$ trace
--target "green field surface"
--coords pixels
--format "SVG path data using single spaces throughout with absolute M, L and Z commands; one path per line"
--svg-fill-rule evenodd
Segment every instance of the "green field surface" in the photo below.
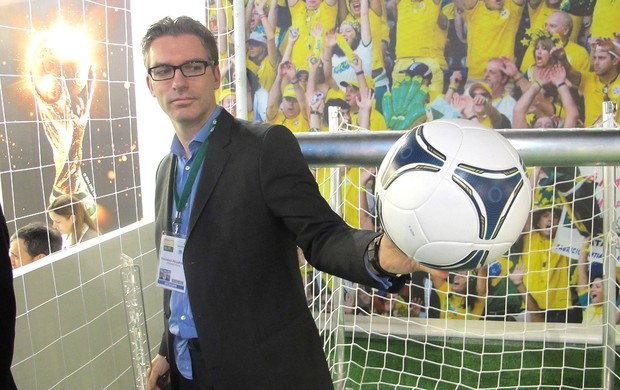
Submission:
M 476 339 L 450 338 L 446 340 L 430 340 L 370 338 L 356 336 L 353 340 L 348 336 L 343 368 L 347 378 L 345 384 L 346 389 L 445 389 L 603 389 L 603 347 L 597 346 L 535 342 L 501 342 Z M 620 364 L 617 360 L 614 372 L 620 372 Z M 620 382 L 616 379 L 615 388 L 620 389 Z

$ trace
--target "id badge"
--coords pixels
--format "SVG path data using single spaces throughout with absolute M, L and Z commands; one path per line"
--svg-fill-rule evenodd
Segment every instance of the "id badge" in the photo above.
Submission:
M 163 233 L 161 238 L 158 276 L 156 282 L 157 286 L 174 291 L 186 293 L 186 283 L 183 265 L 183 253 L 186 239 L 182 237 L 176 236 L 170 233 Z

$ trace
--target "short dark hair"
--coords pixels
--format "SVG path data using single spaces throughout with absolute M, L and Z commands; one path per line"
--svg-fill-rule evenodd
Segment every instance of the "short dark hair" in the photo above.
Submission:
M 329 114 L 329 107 L 333 106 L 338 107 L 342 109 L 350 110 L 350 106 L 344 99 L 338 98 L 330 98 L 325 102 L 323 116 L 323 122 L 326 126 L 328 124 Z
M 44 223 L 34 222 L 36 223 L 31 223 L 17 230 L 17 231 L 11 238 L 11 240 L 21 239 L 24 241 L 25 249 L 31 257 L 34 257 L 41 254 L 48 255 L 60 250 L 62 247 L 62 236 L 57 230 L 49 228 Z
M 150 26 L 142 40 L 141 44 L 144 61 L 145 66 L 149 66 L 147 53 L 155 39 L 165 36 L 177 36 L 185 34 L 194 35 L 200 39 L 209 57 L 209 60 L 215 61 L 216 66 L 219 62 L 217 43 L 213 35 L 202 23 L 187 16 L 181 16 L 173 20 L 171 17 L 165 17 Z

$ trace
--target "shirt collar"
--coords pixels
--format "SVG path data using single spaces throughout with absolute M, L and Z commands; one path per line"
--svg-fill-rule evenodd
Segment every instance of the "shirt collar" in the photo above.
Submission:
M 200 146 L 208 137 L 210 133 L 210 127 L 213 121 L 218 117 L 221 112 L 222 108 L 221 106 L 217 105 L 214 111 L 196 135 L 190 142 L 189 147 L 193 155 Z M 172 143 L 170 149 L 171 153 L 172 153 L 178 157 L 184 157 L 185 153 L 184 149 L 176 133 L 173 138 Z

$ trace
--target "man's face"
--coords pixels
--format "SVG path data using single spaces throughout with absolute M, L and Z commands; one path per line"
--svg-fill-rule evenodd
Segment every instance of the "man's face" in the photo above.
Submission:
M 360 94 L 359 95 L 359 90 L 357 87 L 353 86 L 347 86 L 346 89 L 345 96 L 345 100 L 349 105 L 351 107 L 357 107 L 357 103 L 356 99 L 358 99 Z
M 545 24 L 545 29 L 553 34 L 558 34 L 563 40 L 568 34 L 568 28 L 564 22 L 563 18 L 562 18 L 561 14 L 557 13 L 552 13 L 548 18 Z
M 497 61 L 490 61 L 487 65 L 484 78 L 484 81 L 494 90 L 505 85 L 507 80 L 506 76 L 502 72 L 502 66 L 501 62 Z
M 284 114 L 287 119 L 291 119 L 299 115 L 300 111 L 300 107 L 298 102 L 296 98 L 292 97 L 284 97 L 282 100 L 281 107 Z
M 177 131 L 191 130 L 197 132 L 205 123 L 216 107 L 215 94 L 215 89 L 219 88 L 220 82 L 220 74 L 218 66 L 209 66 L 204 75 L 196 77 L 185 77 L 178 68 L 171 80 L 153 81 L 147 74 L 147 84 L 151 93 L 157 100 L 162 109 L 170 118 Z M 154 40 L 148 52 L 148 67 L 166 64 L 171 65 L 179 65 L 192 60 L 208 61 L 213 59 L 209 58 L 206 51 L 198 37 L 188 34 L 176 36 L 164 36 Z
M 605 76 L 610 72 L 614 71 L 617 67 L 619 60 L 614 57 L 606 50 L 597 48 L 593 56 L 593 69 L 595 73 L 599 76 Z
M 35 259 L 28 252 L 26 248 L 24 240 L 20 238 L 10 241 L 9 255 L 13 269 L 32 263 Z

